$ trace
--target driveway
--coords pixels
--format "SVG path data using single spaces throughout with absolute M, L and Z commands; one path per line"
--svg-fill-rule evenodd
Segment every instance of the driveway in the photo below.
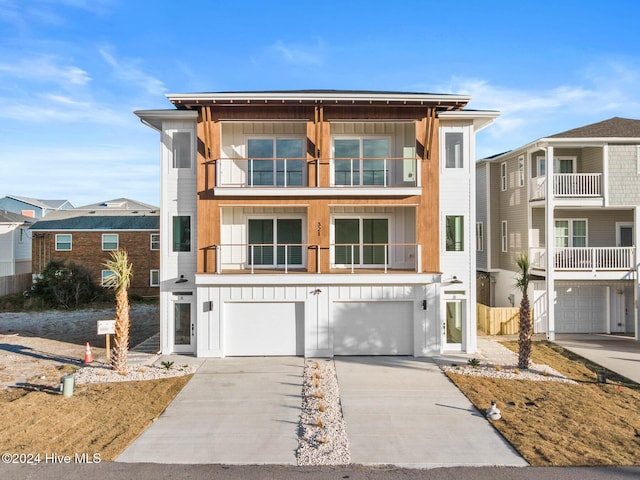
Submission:
M 567 349 L 577 354 L 627 378 L 640 384 L 640 342 L 628 337 L 604 334 L 556 334 L 555 342 Z
M 230 358 L 201 360 L 202 364 L 194 376 L 159 418 L 116 459 L 121 462 L 181 463 L 204 464 L 216 463 L 233 464 L 296 464 L 295 451 L 298 445 L 297 432 L 301 407 L 302 379 L 304 359 L 300 357 L 238 357 Z
M 527 466 L 527 462 L 518 454 L 473 406 L 432 360 L 407 357 L 335 357 L 335 362 L 352 461 L 357 464 L 392 464 L 405 467 L 424 468 L 443 466 L 471 466 L 488 465 Z

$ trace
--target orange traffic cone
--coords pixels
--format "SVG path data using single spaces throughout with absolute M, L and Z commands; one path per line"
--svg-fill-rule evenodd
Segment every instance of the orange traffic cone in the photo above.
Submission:
M 93 358 L 91 348 L 89 342 L 87 342 L 86 345 L 84 363 L 86 364 L 91 363 L 93 362 Z

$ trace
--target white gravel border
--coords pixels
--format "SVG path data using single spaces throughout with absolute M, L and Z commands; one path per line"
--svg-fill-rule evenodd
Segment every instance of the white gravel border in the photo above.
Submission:
M 578 383 L 566 377 L 547 365 L 531 364 L 529 369 L 519 369 L 513 365 L 508 365 L 504 366 L 500 365 L 485 363 L 481 363 L 477 366 L 467 365 L 441 365 L 441 369 L 445 372 L 474 376 L 515 380 L 544 381 L 549 381 L 575 384 Z
M 154 380 L 192 374 L 197 370 L 197 366 L 181 365 L 174 365 L 167 369 L 163 366 L 159 365 L 146 365 L 132 366 L 127 368 L 127 374 L 123 375 L 115 371 L 110 366 L 103 364 L 98 365 L 89 365 L 81 368 L 74 373 L 75 381 L 76 384 L 89 384 L 115 382 L 136 381 Z
M 345 465 L 351 462 L 345 425 L 342 413 L 337 378 L 333 360 L 322 359 L 320 360 L 306 359 L 303 374 L 302 409 L 299 428 L 299 443 L 296 452 L 298 466 L 327 465 Z

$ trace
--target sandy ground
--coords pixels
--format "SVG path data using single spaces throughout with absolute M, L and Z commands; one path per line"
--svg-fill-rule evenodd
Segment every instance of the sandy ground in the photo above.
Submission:
M 23 385 L 34 383 L 41 385 L 58 385 L 62 374 L 66 373 L 64 365 L 81 366 L 84 359 L 86 341 L 91 343 L 94 360 L 105 359 L 104 341 L 106 337 L 97 335 L 97 320 L 115 319 L 115 308 L 70 311 L 50 311 L 22 313 L 4 312 L 0 313 L 0 387 Z M 134 304 L 131 308 L 131 348 L 159 331 L 159 316 L 157 304 Z

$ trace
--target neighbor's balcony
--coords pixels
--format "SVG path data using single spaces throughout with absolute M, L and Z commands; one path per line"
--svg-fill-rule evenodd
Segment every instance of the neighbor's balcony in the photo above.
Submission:
M 603 174 L 599 173 L 580 173 L 578 174 L 553 174 L 554 181 L 553 186 L 554 197 L 565 198 L 600 198 L 603 196 L 602 185 Z M 546 176 L 530 178 L 529 200 L 538 200 L 546 198 Z
M 555 248 L 555 254 L 554 269 L 561 271 L 628 271 L 635 268 L 635 247 L 568 247 L 564 248 Z M 530 262 L 533 269 L 546 270 L 546 248 L 530 248 Z

